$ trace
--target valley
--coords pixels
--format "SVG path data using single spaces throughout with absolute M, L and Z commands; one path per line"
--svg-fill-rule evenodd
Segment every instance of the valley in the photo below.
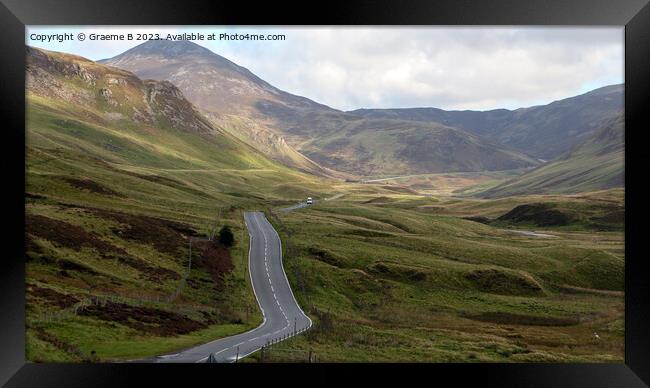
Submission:
M 313 351 L 321 362 L 397 361 L 406 362 L 623 362 L 624 301 L 623 296 L 624 248 L 621 212 L 623 200 L 622 191 L 608 191 L 572 198 L 547 196 L 521 197 L 504 200 L 459 200 L 394 193 L 379 195 L 369 189 L 354 191 L 334 201 L 318 202 L 312 207 L 288 213 L 273 212 L 275 224 L 283 239 L 288 275 L 298 291 L 296 296 L 318 319 L 313 330 L 271 349 L 269 359 L 276 362 L 301 361 L 294 356 Z M 594 219 L 616 220 L 607 227 L 576 220 L 562 225 L 543 222 L 556 206 L 563 215 L 587 214 L 582 208 L 588 208 Z M 499 217 L 511 210 L 531 203 L 544 203 L 550 207 L 529 218 Z M 523 229 L 539 233 L 513 233 Z M 594 340 L 593 332 L 599 333 L 600 340 Z
M 263 152 L 268 156 L 294 167 L 318 174 L 343 178 L 360 175 L 457 171 L 498 170 L 535 166 L 538 161 L 513 149 L 507 148 L 467 131 L 437 123 L 392 119 L 375 119 L 336 110 L 308 99 L 279 90 L 256 76 L 249 71 L 208 50 L 190 42 L 150 41 L 116 56 L 98 62 L 131 71 L 141 77 L 167 80 L 178 86 L 208 119 L 226 128 L 235 128 L 240 138 Z
M 182 131 L 174 128 L 175 107 L 189 106 L 173 89 L 165 96 L 161 111 L 154 102 L 142 107 L 147 90 L 138 79 L 123 72 L 110 71 L 78 58 L 33 51 L 31 59 L 28 75 L 40 85 L 56 82 L 57 88 L 33 89 L 28 97 L 26 217 L 27 329 L 28 359 L 35 361 L 105 361 L 141 358 L 174 350 L 250 329 L 262 320 L 248 280 L 246 261 L 249 243 L 241 212 L 259 207 L 261 203 L 283 202 L 287 195 L 302 197 L 313 191 L 327 192 L 326 180 L 294 171 L 267 158 L 232 137 L 195 117 L 196 128 L 188 128 L 185 117 Z M 114 86 L 116 102 L 134 101 L 134 106 L 121 105 L 123 117 L 115 121 L 99 91 L 107 79 L 127 79 L 119 84 L 119 91 L 132 97 L 117 100 L 118 88 Z M 226 223 L 231 227 L 238 243 L 230 249 L 202 240 Z M 153 113 L 148 121 L 125 119 L 128 110 Z M 57 99 L 52 93 L 66 93 L 66 99 Z M 187 273 L 191 241 L 191 271 Z M 89 81 L 82 81 L 77 73 L 84 74 Z M 75 98 L 84 99 L 82 103 L 73 103 Z
M 249 234 L 243 214 L 261 210 L 280 236 L 284 269 L 298 304 L 315 324 L 308 332 L 270 347 L 263 358 L 258 351 L 242 361 L 302 362 L 312 351 L 320 362 L 391 361 L 446 362 L 623 362 L 624 335 L 624 126 L 618 101 L 623 87 L 616 85 L 540 107 L 485 112 L 396 109 L 343 112 L 276 88 L 245 69 L 191 42 L 147 42 L 113 58 L 96 62 L 74 55 L 27 47 L 26 219 L 27 359 L 36 362 L 106 362 L 139 360 L 172 353 L 251 330 L 264 321 L 248 274 Z M 225 246 L 216 235 L 227 224 L 236 242 Z M 314 205 L 293 206 L 313 196 Z

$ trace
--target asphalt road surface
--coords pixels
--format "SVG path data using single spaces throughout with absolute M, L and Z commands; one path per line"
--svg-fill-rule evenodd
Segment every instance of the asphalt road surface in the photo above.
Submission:
M 155 362 L 180 362 L 184 363 L 201 362 L 206 362 L 210 356 L 217 362 L 233 362 L 258 350 L 270 341 L 292 336 L 311 327 L 312 321 L 302 310 L 295 299 L 285 274 L 282 262 L 282 250 L 280 237 L 262 212 L 246 212 L 244 216 L 250 237 L 249 264 L 249 272 L 255 294 L 264 318 L 263 323 L 256 328 L 244 333 L 206 343 L 175 354 L 156 357 Z
M 300 203 L 293 205 L 292 206 L 280 209 L 280 211 L 284 212 L 288 212 L 303 208 L 304 208 L 311 205 L 306 203 L 308 202 L 300 202 Z M 313 204 L 314 203 L 317 201 L 313 200 Z

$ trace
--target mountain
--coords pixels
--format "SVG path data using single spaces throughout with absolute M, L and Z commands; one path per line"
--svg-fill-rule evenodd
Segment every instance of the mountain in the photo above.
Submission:
M 196 172 L 210 175 L 212 179 L 209 189 L 217 192 L 216 197 L 225 202 L 244 197 L 265 197 L 276 194 L 306 196 L 310 185 L 326 181 L 289 168 L 271 159 L 205 118 L 177 87 L 167 81 L 142 80 L 132 73 L 125 70 L 100 64 L 78 56 L 27 47 L 26 79 L 30 138 L 28 147 L 41 150 L 53 149 L 70 154 L 71 159 L 82 158 L 81 164 L 87 164 L 89 158 L 110 170 L 112 175 L 118 173 L 133 177 L 132 170 L 138 170 L 137 176 L 145 180 L 151 179 L 174 186 L 182 184 L 159 176 L 148 178 L 151 171 L 159 169 L 167 174 L 173 171 Z M 201 186 L 208 185 L 202 177 L 195 183 Z M 299 190 L 307 190 L 297 195 Z
M 624 186 L 624 120 L 622 116 L 604 122 L 603 127 L 588 139 L 560 157 L 520 176 L 477 194 L 478 197 L 491 198 L 525 194 L 562 194 L 592 191 Z
M 101 122 L 130 120 L 143 125 L 156 126 L 168 126 L 175 129 L 200 133 L 213 133 L 217 131 L 193 106 L 172 83 L 165 81 L 141 80 L 131 73 L 118 69 L 113 69 L 100 65 L 81 57 L 27 47 L 27 88 L 29 92 L 40 96 L 65 101 L 81 106 L 92 107 L 107 113 L 95 118 Z
M 100 63 L 132 71 L 144 79 L 166 80 L 179 87 L 187 98 L 195 104 L 208 119 L 275 159 L 295 168 L 320 175 L 341 175 L 323 168 L 305 157 L 287 144 L 281 134 L 270 127 L 263 116 L 256 114 L 254 107 L 258 101 L 273 101 L 293 109 L 304 109 L 315 108 L 323 110 L 330 109 L 310 100 L 281 91 L 256 76 L 246 69 L 196 44 L 189 42 L 175 42 L 163 40 L 146 42 L 112 58 L 98 61 Z
M 419 174 L 424 173 L 499 170 L 508 170 L 534 166 L 539 163 L 533 158 L 498 144 L 473 133 L 437 123 L 427 123 L 404 120 L 386 119 L 370 119 L 342 112 L 321 112 L 297 113 L 268 102 L 260 105 L 260 110 L 277 120 L 278 125 L 284 128 L 285 136 L 297 142 L 296 148 L 311 159 L 325 166 L 366 176 Z
M 285 92 L 267 83 L 246 69 L 192 42 L 148 41 L 117 56 L 99 62 L 131 71 L 142 77 L 169 81 L 176 85 L 207 118 L 271 157 L 290 166 L 317 173 L 335 175 L 334 170 L 353 175 L 401 174 L 450 171 L 470 171 L 510 169 L 535 166 L 538 162 L 522 153 L 489 140 L 482 139 L 482 135 L 438 123 L 426 123 L 397 119 L 375 119 L 336 110 L 302 97 Z
M 26 48 L 25 246 L 26 354 L 31 362 L 89 362 L 139 359 L 249 330 L 262 320 L 244 265 L 249 244 L 242 209 L 259 209 L 295 202 L 308 196 L 332 196 L 336 182 L 288 168 L 209 122 L 184 96 L 180 90 L 167 81 L 140 80 L 135 74 L 72 55 Z M 228 224 L 235 238 L 235 245 L 228 248 L 203 239 Z
M 112 58 L 97 62 L 125 69 L 137 69 L 136 73 L 142 78 L 151 79 L 163 79 L 172 82 L 185 92 L 186 97 L 192 101 L 200 108 L 214 115 L 225 114 L 238 114 L 253 107 L 256 102 L 264 100 L 278 102 L 295 109 L 313 109 L 334 110 L 303 97 L 290 94 L 274 87 L 244 68 L 226 59 L 199 45 L 186 41 L 179 42 L 162 40 L 156 41 L 151 40 Z
M 604 122 L 622 115 L 623 111 L 623 85 L 609 85 L 581 95 L 556 101 L 546 105 L 511 110 L 501 109 L 486 111 L 447 111 L 435 108 L 381 109 L 362 109 L 350 112 L 368 118 L 411 120 L 421 122 L 433 122 L 467 130 L 527 154 L 546 160 L 553 159 L 565 153 L 598 131 Z

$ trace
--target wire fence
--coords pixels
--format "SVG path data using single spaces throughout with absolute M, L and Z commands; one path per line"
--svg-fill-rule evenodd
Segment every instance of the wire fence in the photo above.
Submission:
M 214 225 L 209 225 L 206 231 L 207 237 L 188 237 L 187 262 L 184 273 L 175 289 L 169 294 L 162 293 L 153 295 L 151 292 L 123 291 L 119 294 L 89 295 L 67 308 L 54 310 L 47 310 L 30 314 L 29 324 L 37 326 L 54 323 L 73 318 L 81 314 L 87 309 L 93 306 L 105 307 L 110 304 L 136 306 L 140 307 L 163 304 L 165 309 L 186 315 L 195 315 L 202 312 L 211 312 L 223 316 L 229 316 L 234 317 L 233 310 L 244 311 L 247 322 L 252 312 L 249 304 L 238 305 L 230 304 L 223 308 L 209 307 L 200 304 L 186 303 L 176 303 L 182 292 L 191 274 L 193 262 L 193 243 L 200 241 L 211 241 L 215 238 L 221 213 L 221 207 Z M 264 347 L 268 351 L 274 345 L 307 330 L 303 329 L 273 339 Z M 242 250 L 242 260 L 246 266 L 245 261 L 246 250 Z M 245 227 L 242 231 L 243 237 L 245 232 Z
M 315 353 L 311 349 L 307 350 L 303 349 L 296 349 L 290 348 L 292 341 L 286 341 L 311 329 L 309 328 L 304 328 L 294 332 L 288 333 L 277 338 L 270 339 L 260 350 L 260 362 L 264 363 L 269 362 L 284 362 L 301 363 L 299 362 L 314 363 L 318 361 Z
M 187 268 L 180 280 L 178 285 L 175 290 L 171 293 L 167 299 L 167 302 L 170 303 L 174 301 L 179 297 L 183 290 L 191 273 L 192 263 L 192 241 L 212 241 L 215 237 L 219 221 L 221 219 L 222 209 L 223 208 L 219 207 L 217 216 L 213 224 L 208 225 L 206 229 L 207 237 L 196 237 L 188 236 L 188 261 Z M 231 211 L 232 206 L 226 211 Z
M 313 329 L 315 326 L 312 326 L 283 333 L 277 336 L 269 338 L 265 344 L 260 349 L 260 362 L 305 362 L 310 363 L 319 362 L 316 354 L 311 350 L 289 348 L 291 341 L 287 341 L 297 336 Z M 311 304 L 309 296 L 306 291 L 303 274 L 299 266 L 296 262 L 297 256 L 297 249 L 292 241 L 293 231 L 274 213 L 272 209 L 268 208 L 267 214 L 279 228 L 281 232 L 286 237 L 282 239 L 283 252 L 283 261 L 290 264 L 294 271 L 295 276 L 304 299 L 307 303 L 316 312 L 319 317 L 322 315 L 319 311 L 315 310 Z M 217 357 L 211 354 L 206 361 L 208 363 L 214 363 L 218 362 Z M 239 348 L 235 357 L 235 363 L 239 358 Z M 319 331 L 322 325 L 318 324 L 316 327 Z
M 169 295 L 166 301 L 170 303 L 176 300 L 180 295 L 191 273 L 192 265 L 192 241 L 211 241 L 211 237 L 191 237 L 191 235 L 188 239 L 188 262 L 186 270 L 183 274 L 176 289 Z

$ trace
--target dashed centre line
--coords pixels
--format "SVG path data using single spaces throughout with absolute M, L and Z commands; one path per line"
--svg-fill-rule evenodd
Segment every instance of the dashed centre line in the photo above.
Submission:
M 216 356 L 221 355 L 220 360 L 227 362 L 234 362 L 239 358 L 245 357 L 258 350 L 270 341 L 276 341 L 293 336 L 297 328 L 301 331 L 311 326 L 311 320 L 302 311 L 295 301 L 295 297 L 288 301 L 285 297 L 286 292 L 292 293 L 290 285 L 285 283 L 286 275 L 282 266 L 282 247 L 277 234 L 274 229 L 270 229 L 274 234 L 272 244 L 279 244 L 279 257 L 275 245 L 269 249 L 268 232 L 270 223 L 264 219 L 262 213 L 248 213 L 245 218 L 251 235 L 251 247 L 258 252 L 256 256 L 249 251 L 249 269 L 251 276 L 251 282 L 255 282 L 257 295 L 264 318 L 264 322 L 256 328 L 244 334 L 218 341 L 228 341 L 223 344 L 226 348 L 213 352 L 209 354 Z M 269 289 L 262 284 L 260 289 L 259 282 L 264 280 L 259 268 L 255 269 L 255 265 L 261 264 L 260 237 L 264 238 L 264 265 L 269 285 Z M 269 262 L 269 250 L 273 253 L 271 257 L 277 283 L 279 288 L 277 293 L 270 273 Z M 262 301 L 269 301 L 268 296 L 269 290 L 278 308 L 264 306 Z M 198 349 L 193 351 L 194 356 L 203 355 L 210 352 L 209 347 L 199 353 Z M 282 327 L 270 333 L 265 331 L 281 325 Z M 278 298 L 283 297 L 287 304 L 283 307 Z M 198 362 L 203 362 L 208 359 L 209 355 L 198 360 Z M 302 314 L 291 313 L 287 315 L 287 312 L 299 310 Z M 277 313 L 278 309 L 282 315 L 284 322 L 279 317 Z M 296 319 L 300 322 L 296 328 Z M 305 319 L 310 322 L 305 326 Z M 266 297 L 260 291 L 265 291 Z M 272 323 L 274 315 L 276 322 Z M 277 271 L 282 271 L 278 275 Z

